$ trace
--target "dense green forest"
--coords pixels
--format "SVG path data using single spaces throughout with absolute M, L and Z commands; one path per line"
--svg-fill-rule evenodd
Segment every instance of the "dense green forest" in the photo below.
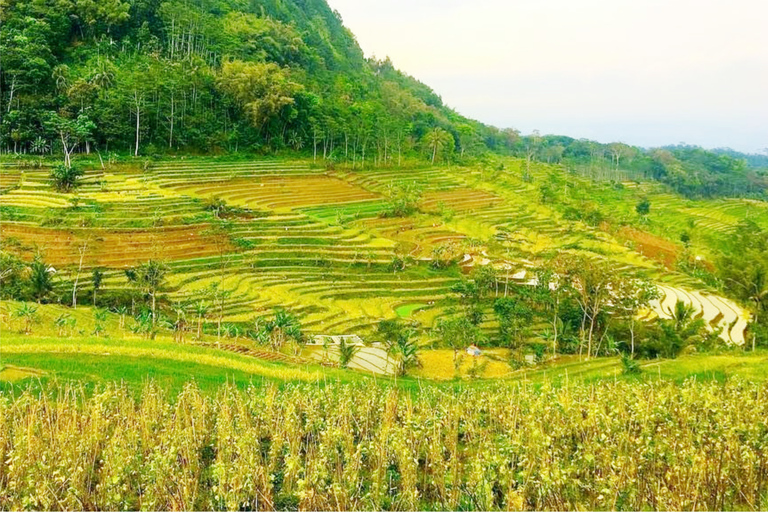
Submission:
M 725 150 L 713 152 L 694 147 L 671 147 L 649 150 L 618 143 L 606 144 L 560 136 L 522 135 L 514 129 L 498 129 L 463 117 L 444 105 L 440 97 L 427 86 L 395 69 L 389 60 L 366 59 L 351 32 L 343 26 L 340 15 L 320 0 L 3 0 L 0 16 L 0 151 L 7 154 L 64 154 L 67 166 L 73 153 L 123 154 L 150 156 L 170 153 L 299 152 L 316 160 L 348 162 L 354 166 L 400 165 L 403 158 L 414 157 L 433 162 L 470 160 L 491 152 L 562 164 L 569 170 L 610 180 L 660 180 L 688 197 L 737 196 L 764 198 L 766 187 L 766 158 Z
M 341 17 L 322 0 L 202 0 L 180 1 L 140 0 L 11 0 L 2 13 L 2 143 L 6 151 L 44 153 L 54 150 L 113 151 L 144 155 L 170 151 L 213 152 L 297 150 L 310 151 L 317 157 L 390 163 L 419 148 L 437 158 L 461 143 L 460 153 L 486 142 L 495 147 L 504 141 L 504 133 L 463 118 L 444 106 L 433 90 L 396 70 L 389 61 L 366 60 L 353 35 L 342 24 Z

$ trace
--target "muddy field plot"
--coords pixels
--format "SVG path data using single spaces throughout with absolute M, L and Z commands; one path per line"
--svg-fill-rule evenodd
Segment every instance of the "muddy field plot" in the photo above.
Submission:
M 207 199 L 217 197 L 222 199 L 231 205 L 275 209 L 288 209 L 320 205 L 361 202 L 379 199 L 378 195 L 339 179 L 326 176 L 305 176 L 301 177 L 265 177 L 250 179 L 235 179 L 202 184 L 186 185 L 172 185 L 173 189 L 181 193 L 193 195 Z
M 625 226 L 618 231 L 618 236 L 632 243 L 636 251 L 646 257 L 658 262 L 671 269 L 676 263 L 680 255 L 682 248 L 676 244 L 667 240 L 654 235 L 631 227 Z
M 206 225 L 167 227 L 152 229 L 103 230 L 99 229 L 57 229 L 7 223 L 2 227 L 2 240 L 5 247 L 27 259 L 31 258 L 39 252 L 48 264 L 55 266 L 78 265 L 81 252 L 85 245 L 83 262 L 85 266 L 97 266 L 109 268 L 124 268 L 150 260 L 173 261 L 219 255 L 234 250 L 229 241 L 209 232 Z

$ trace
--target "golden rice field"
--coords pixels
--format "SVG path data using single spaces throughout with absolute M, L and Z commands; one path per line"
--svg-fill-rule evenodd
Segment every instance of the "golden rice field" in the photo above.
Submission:
M 768 505 L 768 385 L 733 380 L 726 383 L 703 383 L 690 380 L 680 386 L 668 383 L 579 385 L 563 387 L 511 385 L 461 389 L 427 386 L 412 392 L 370 385 L 300 384 L 246 388 L 222 387 L 214 397 L 189 386 L 173 397 L 150 383 L 137 399 L 128 389 L 109 385 L 90 394 L 77 386 L 0 396 L 0 489 L 0 509 L 91 510 L 524 510 L 528 509 L 587 510 L 764 510 Z
M 556 249 L 609 261 L 616 271 L 646 276 L 695 305 L 708 321 L 722 324 L 726 341 L 741 342 L 746 319 L 740 308 L 691 293 L 708 289 L 699 281 L 673 268 L 683 249 L 677 228 L 692 225 L 693 249 L 706 255 L 708 237 L 729 232 L 745 216 L 764 222 L 766 209 L 741 199 L 701 204 L 679 198 L 648 182 L 622 190 L 565 173 L 561 167 L 532 163 L 528 182 L 522 179 L 524 161 L 506 158 L 504 171 L 493 171 L 490 167 L 456 168 L 432 167 L 353 170 L 316 168 L 307 162 L 260 159 L 230 161 L 211 158 L 181 158 L 148 163 L 144 166 L 118 164 L 90 169 L 75 193 L 53 192 L 46 170 L 4 165 L 0 174 L 0 208 L 3 216 L 2 247 L 30 261 L 37 253 L 56 268 L 61 288 L 69 287 L 78 274 L 83 291 L 90 287 L 90 269 L 100 267 L 104 270 L 103 297 L 126 290 L 125 269 L 151 259 L 164 261 L 171 271 L 163 294 L 168 302 L 200 303 L 215 284 L 227 296 L 222 306 L 223 322 L 247 325 L 281 307 L 298 316 L 308 334 L 356 334 L 369 337 L 379 320 L 398 318 L 398 309 L 413 303 L 425 305 L 407 316 L 426 330 L 455 307 L 458 296 L 450 290 L 473 266 L 490 264 L 514 279 Z M 553 176 L 562 181 L 564 193 L 575 202 L 597 202 L 618 226 L 625 220 L 635 227 L 617 230 L 567 219 L 555 206 L 541 201 L 539 188 Z M 386 218 L 387 198 L 393 187 L 406 184 L 420 189 L 419 211 L 405 218 Z M 429 267 L 435 250 L 448 247 L 463 264 L 443 271 Z M 219 220 L 207 206 L 214 197 L 245 211 Z M 633 208 L 639 196 L 652 197 L 651 221 L 640 226 Z M 405 270 L 395 271 L 391 265 L 396 258 L 408 260 Z M 496 327 L 489 322 L 482 327 L 490 334 Z M 82 252 L 83 272 L 77 272 Z M 659 306 L 657 313 L 664 317 L 666 309 Z

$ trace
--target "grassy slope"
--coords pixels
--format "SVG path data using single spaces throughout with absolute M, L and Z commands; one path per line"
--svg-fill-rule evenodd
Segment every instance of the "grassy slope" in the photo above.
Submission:
M 24 376 L 17 371 L 10 372 L 6 380 L 0 372 L 0 381 L 21 381 L 18 376 L 34 380 L 75 380 L 88 383 L 123 381 L 137 388 L 149 379 L 161 382 L 167 388 L 177 390 L 192 379 L 203 389 L 212 390 L 228 380 L 242 386 L 250 383 L 299 381 L 306 382 L 333 380 L 355 381 L 361 378 L 360 374 L 325 368 L 315 365 L 300 366 L 262 360 L 212 348 L 177 344 L 167 341 L 157 340 L 63 339 L 51 337 L 31 337 L 19 335 L 4 335 L 0 353 L 0 366 L 6 368 L 35 370 L 35 375 Z
M 358 372 L 339 370 L 312 365 L 300 366 L 268 362 L 211 348 L 175 344 L 167 341 L 145 341 L 90 339 L 73 340 L 15 335 L 5 335 L 0 350 L 0 390 L 52 381 L 78 381 L 90 386 L 101 383 L 122 381 L 138 391 L 149 379 L 158 382 L 166 389 L 178 392 L 186 382 L 194 381 L 203 391 L 211 392 L 227 381 L 242 386 L 270 382 L 283 383 L 295 381 L 314 382 L 350 382 L 371 381 L 370 377 Z M 679 381 L 692 377 L 702 380 L 721 380 L 736 376 L 750 380 L 762 381 L 768 379 L 768 352 L 745 354 L 735 352 L 720 354 L 692 354 L 673 360 L 645 361 L 641 375 L 622 376 L 620 359 L 616 358 L 580 359 L 576 356 L 561 357 L 557 362 L 533 369 L 505 372 L 506 376 L 493 381 L 486 380 L 435 381 L 440 365 L 434 365 L 431 371 L 419 371 L 412 377 L 402 379 L 376 378 L 378 383 L 393 383 L 406 388 L 415 388 L 426 384 L 421 379 L 426 378 L 434 385 L 449 387 L 462 386 L 486 386 L 492 383 L 547 382 L 562 384 L 569 382 L 612 380 L 650 380 L 661 379 Z M 427 352 L 424 358 L 434 364 L 435 353 Z M 449 366 L 451 354 L 445 354 Z

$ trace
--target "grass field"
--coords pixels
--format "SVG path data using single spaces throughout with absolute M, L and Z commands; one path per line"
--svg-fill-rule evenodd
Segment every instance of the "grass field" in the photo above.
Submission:
M 371 373 L 322 367 L 310 358 L 301 363 L 274 362 L 218 349 L 215 344 L 200 346 L 161 340 L 95 339 L 68 339 L 4 335 L 0 350 L 0 389 L 38 383 L 86 383 L 89 387 L 112 382 L 122 382 L 137 390 L 151 380 L 176 393 L 187 383 L 193 381 L 205 392 L 214 392 L 222 384 L 229 382 L 241 387 L 252 384 L 299 382 L 334 382 L 351 383 L 374 380 Z M 673 360 L 643 361 L 639 375 L 624 375 L 619 357 L 585 359 L 578 356 L 563 356 L 544 365 L 514 370 L 505 362 L 505 349 L 495 349 L 476 361 L 468 357 L 463 360 L 458 381 L 453 365 L 453 352 L 448 350 L 426 350 L 421 354 L 422 366 L 409 377 L 396 379 L 379 375 L 374 379 L 383 383 L 398 383 L 406 388 L 420 387 L 428 382 L 442 386 L 487 386 L 490 381 L 544 383 L 562 385 L 567 382 L 628 381 L 652 381 L 659 380 L 679 382 L 692 378 L 704 381 L 722 381 L 736 377 L 758 382 L 768 380 L 768 352 L 746 353 L 734 351 L 717 354 L 689 354 Z M 480 365 L 479 369 L 472 371 L 472 365 Z

